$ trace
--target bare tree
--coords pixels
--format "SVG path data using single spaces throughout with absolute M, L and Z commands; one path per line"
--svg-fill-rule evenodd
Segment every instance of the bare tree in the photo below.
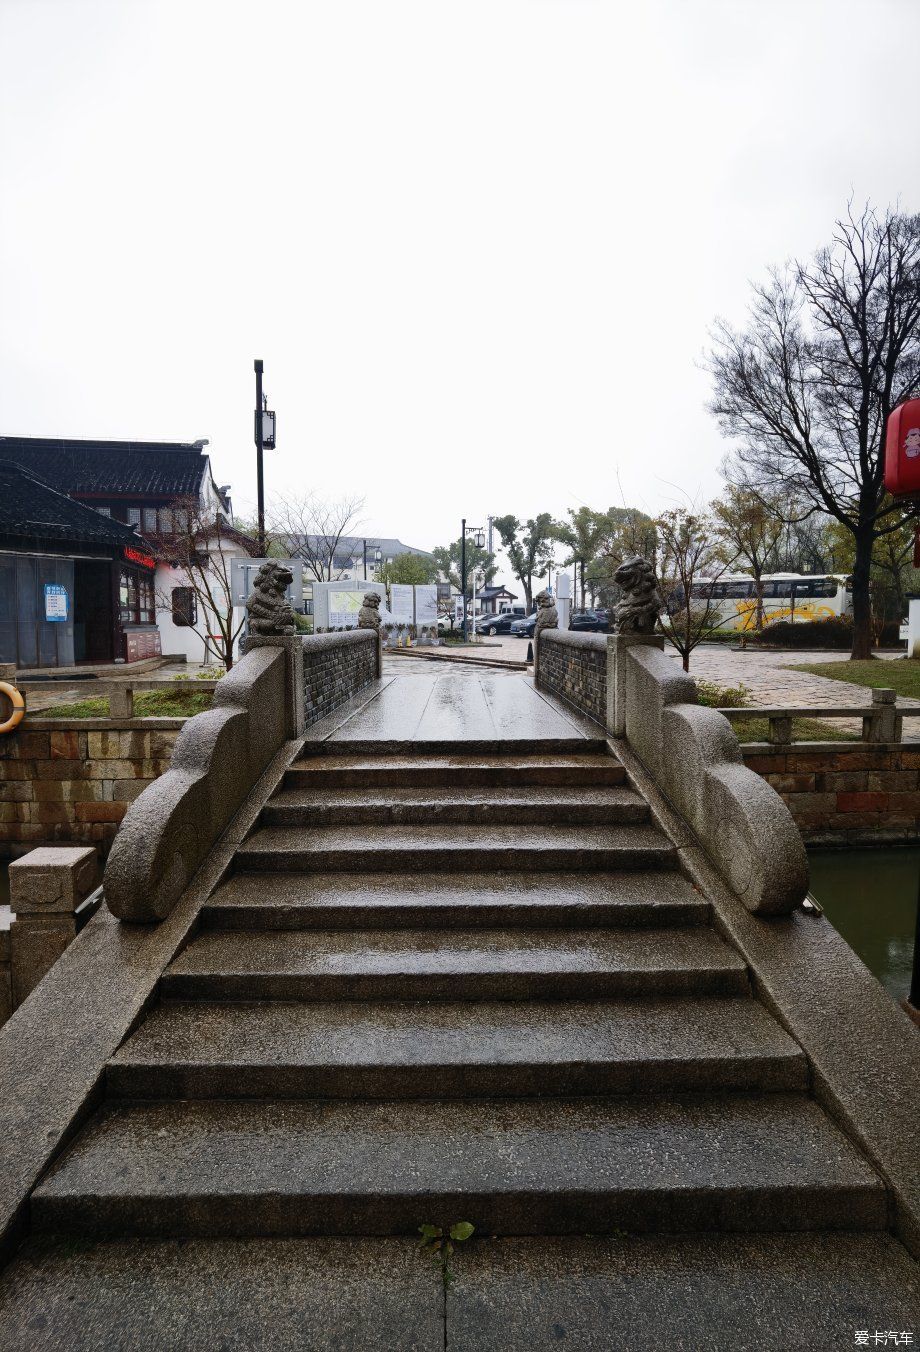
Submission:
M 853 658 L 868 658 L 871 649 L 870 572 L 874 542 L 902 525 L 905 509 L 885 497 L 883 478 L 884 425 L 892 408 L 916 391 L 920 380 L 920 217 L 887 210 L 881 217 L 868 205 L 858 216 L 851 210 L 837 224 L 832 241 L 807 263 L 795 262 L 770 272 L 768 282 L 755 287 L 747 327 L 740 332 L 721 319 L 715 327 L 709 365 L 716 387 L 711 407 L 726 434 L 735 439 L 737 456 L 755 487 L 770 491 L 781 485 L 804 499 L 811 510 L 828 513 L 854 535 L 853 578 L 854 618 Z
M 227 521 L 218 510 L 204 508 L 197 497 L 190 496 L 174 503 L 171 510 L 172 529 L 160 530 L 156 535 L 147 537 L 158 561 L 169 564 L 175 571 L 174 586 L 156 588 L 155 603 L 157 610 L 171 612 L 175 622 L 189 628 L 202 639 L 205 655 L 213 655 L 228 671 L 233 667 L 235 645 L 245 622 L 245 612 L 241 610 L 235 619 L 231 583 L 231 558 L 245 555 L 256 556 L 257 543 Z
M 658 547 L 659 588 L 665 607 L 660 618 L 661 627 L 666 637 L 681 656 L 683 669 L 688 672 L 691 652 L 712 629 L 718 628 L 723 622 L 711 597 L 711 588 L 706 584 L 718 578 L 725 570 L 724 558 L 720 556 L 715 523 L 707 513 L 677 507 L 662 514 L 655 523 Z
M 343 548 L 350 545 L 360 524 L 360 515 L 366 501 L 362 498 L 345 496 L 327 501 L 314 494 L 275 500 L 271 505 L 268 516 L 270 534 L 294 557 L 302 560 L 308 573 L 317 581 L 331 581 L 341 577 L 343 569 L 337 561 L 342 555 Z

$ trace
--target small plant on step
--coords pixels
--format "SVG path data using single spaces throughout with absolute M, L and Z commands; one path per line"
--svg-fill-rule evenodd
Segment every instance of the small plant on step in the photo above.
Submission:
M 462 1243 L 468 1240 L 474 1232 L 475 1227 L 470 1222 L 457 1222 L 446 1229 L 426 1223 L 418 1228 L 422 1236 L 421 1248 L 430 1253 L 441 1266 L 442 1280 L 445 1290 L 453 1279 L 449 1264 L 456 1243 Z

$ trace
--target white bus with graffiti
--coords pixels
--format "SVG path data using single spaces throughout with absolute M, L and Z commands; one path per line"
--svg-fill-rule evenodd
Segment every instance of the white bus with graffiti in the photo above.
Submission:
M 814 575 L 780 573 L 762 576 L 764 626 L 780 621 L 800 622 L 825 620 L 853 614 L 852 579 L 843 574 L 818 574 Z M 700 578 L 692 586 L 693 601 L 700 606 L 708 600 L 714 612 L 712 626 L 728 630 L 755 630 L 757 601 L 754 579 L 748 574 L 724 574 L 714 579 Z

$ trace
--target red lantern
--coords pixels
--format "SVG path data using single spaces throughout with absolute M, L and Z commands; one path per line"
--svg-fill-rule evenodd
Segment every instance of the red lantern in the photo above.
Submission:
M 886 431 L 885 462 L 885 487 L 895 497 L 920 497 L 920 399 L 911 399 L 894 409 L 889 416 Z

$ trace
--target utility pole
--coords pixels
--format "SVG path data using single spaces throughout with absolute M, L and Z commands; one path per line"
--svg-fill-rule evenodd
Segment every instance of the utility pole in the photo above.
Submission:
M 257 534 L 259 557 L 265 558 L 265 523 L 264 498 L 263 441 L 263 392 L 262 388 L 263 364 L 262 359 L 255 359 L 254 366 L 256 381 L 256 401 L 255 434 L 257 453 L 257 500 L 258 522 Z
M 466 519 L 463 517 L 461 533 L 461 583 L 462 605 L 462 626 L 463 642 L 467 641 L 466 583 Z
M 494 517 L 490 514 L 487 518 L 488 532 L 488 551 L 491 555 L 494 553 L 493 546 L 493 523 Z

